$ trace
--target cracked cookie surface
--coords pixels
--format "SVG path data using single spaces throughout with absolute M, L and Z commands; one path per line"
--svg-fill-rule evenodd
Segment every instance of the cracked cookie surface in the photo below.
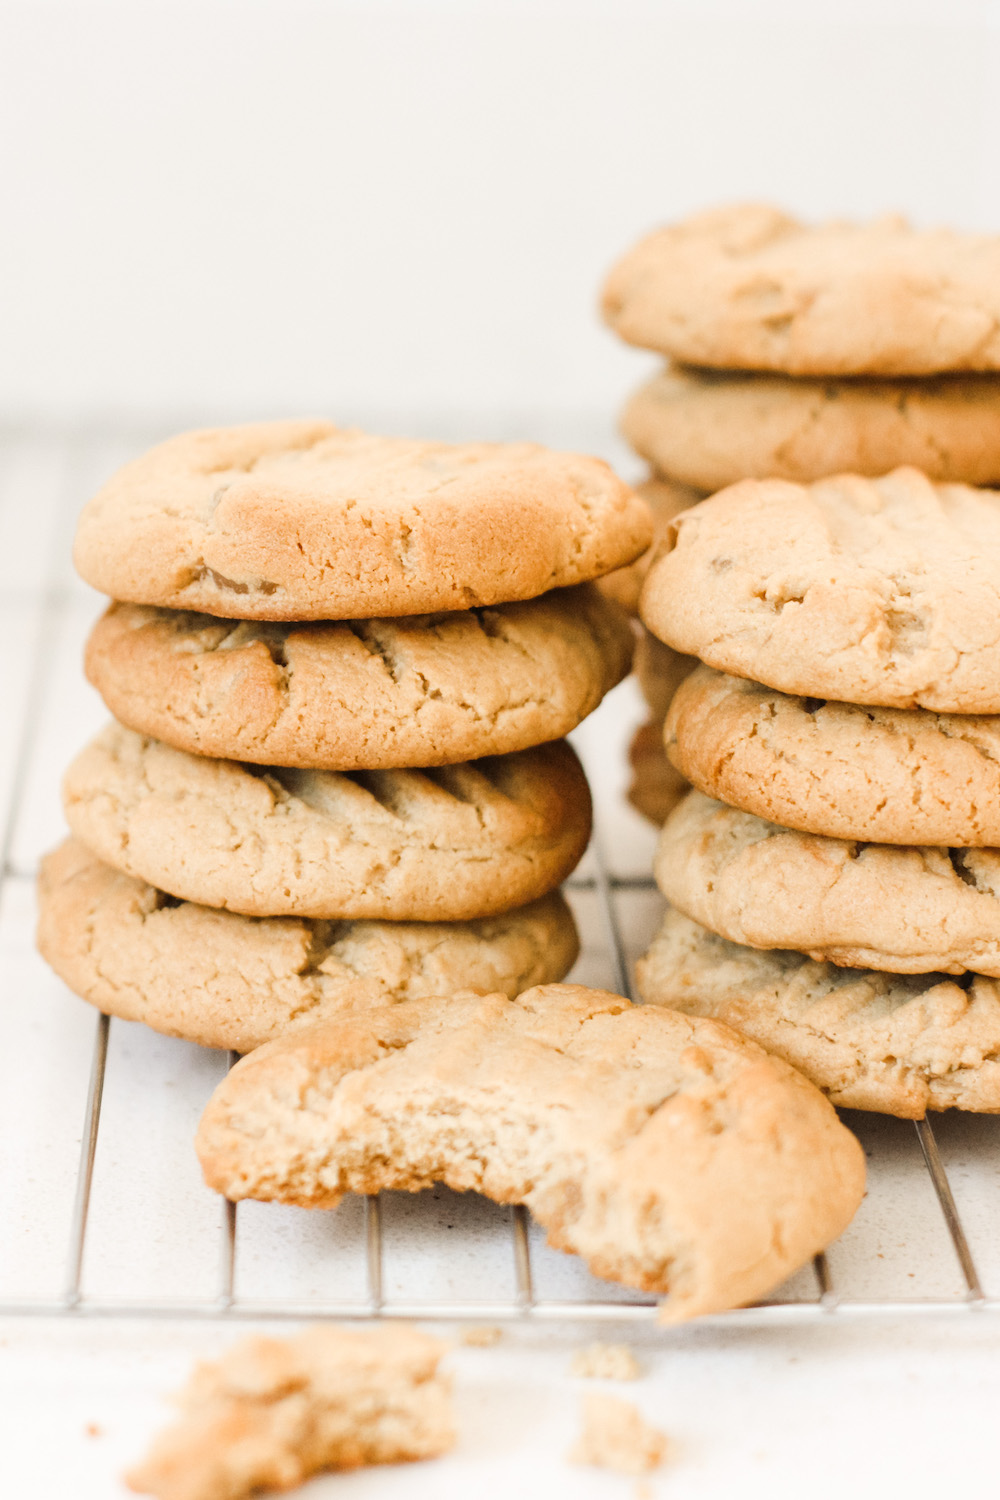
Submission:
M 599 576 L 632 561 L 649 545 L 652 524 L 646 507 L 599 458 L 557 453 L 533 444 L 450 444 L 373 436 L 320 421 L 276 422 L 182 434 L 154 448 L 119 471 L 86 506 L 79 521 L 73 560 L 86 582 L 118 599 L 245 619 L 278 620 L 350 619 L 466 608 L 528 598 Z
M 510 1000 L 501 995 L 456 997 L 446 1006 L 434 999 L 366 1009 L 264 1048 L 234 1068 L 209 1100 L 195 1142 L 207 1184 L 232 1199 L 256 1198 L 330 1209 L 348 1192 L 415 1191 L 439 1182 L 508 1203 L 525 1203 L 555 1246 L 581 1255 L 596 1274 L 668 1296 L 663 1315 L 674 1321 L 744 1303 L 766 1292 L 844 1228 L 863 1195 L 863 1152 L 819 1092 L 785 1064 L 723 1027 L 578 986 L 545 985 Z
M 944 229 L 919 231 L 892 215 L 866 224 L 834 222 L 808 227 L 767 204 L 740 204 L 715 209 L 653 232 L 630 250 L 611 271 L 602 293 L 605 320 L 626 341 L 662 351 L 681 362 L 726 369 L 771 370 L 796 375 L 922 375 L 948 371 L 1000 370 L 1000 237 L 964 234 Z
M 156 1437 L 146 1458 L 130 1470 L 125 1481 L 134 1492 L 154 1494 L 161 1500 L 240 1500 L 263 1489 L 289 1490 L 324 1469 L 349 1470 L 366 1465 L 432 1458 L 452 1448 L 456 1439 L 449 1378 L 437 1370 L 446 1345 L 423 1332 L 398 1324 L 363 1330 L 314 1325 L 290 1338 L 253 1337 L 232 1345 L 218 1361 L 200 1363 L 175 1401 L 181 1417 Z
M 467 991 L 516 993 L 535 984 L 563 978 L 578 957 L 579 945 L 574 919 L 558 891 L 513 912 L 476 921 L 452 923 L 314 920 L 290 917 L 250 917 L 178 900 L 105 864 L 72 837 L 43 860 L 39 881 L 38 950 L 74 992 L 106 1013 L 208 1046 L 246 1052 L 290 1030 L 334 1016 L 351 1006 Z
M 662 473 L 697 490 L 713 492 L 746 478 L 779 478 L 804 483 L 842 472 L 877 477 L 903 465 L 913 465 L 935 481 L 989 486 L 1000 482 L 1000 378 L 991 375 L 945 376 L 934 379 L 809 379 L 671 366 L 640 388 L 625 406 L 621 429 L 632 446 Z
M 1000 716 L 951 715 L 860 706 L 789 695 L 700 666 L 677 688 L 666 719 L 665 740 L 668 755 L 681 774 L 703 793 L 787 828 L 834 837 L 894 844 L 969 847 L 1000 847 Z
M 498 757 L 435 769 L 346 773 L 254 767 L 192 755 L 111 723 L 75 758 L 63 779 L 63 803 L 70 829 L 102 860 L 177 897 L 250 915 L 450 921 L 495 915 L 528 903 L 559 885 L 577 863 L 590 837 L 591 805 L 587 781 L 574 751 L 561 741 Z
M 794 949 L 841 966 L 864 967 L 905 974 L 968 971 L 1000 978 L 1000 850 L 897 846 L 827 838 L 786 829 L 691 791 L 672 813 L 663 829 L 653 868 L 660 889 L 673 907 L 730 941 L 760 949 Z
M 676 910 L 668 910 L 660 933 L 637 966 L 638 987 L 645 1004 L 665 1006 L 691 1016 L 710 1017 L 736 1029 L 800 1070 L 839 1106 L 871 1110 L 907 1118 L 921 1118 L 926 1111 L 952 1108 L 987 1113 L 1000 1113 L 1000 987 L 995 979 L 973 974 L 958 980 L 939 974 L 901 975 L 822 963 L 790 950 L 758 950 L 727 941 Z
M 86 650 L 86 673 L 118 720 L 134 730 L 196 754 L 277 766 L 340 770 L 436 766 L 516 751 L 564 736 L 586 716 L 630 669 L 633 639 L 626 615 L 587 583 L 528 601 L 479 610 L 407 618 L 293 625 L 229 621 L 172 610 L 114 603 L 95 625 Z
M 713 667 L 789 692 L 856 703 L 964 714 L 1000 713 L 1000 493 L 961 485 L 935 485 L 915 469 L 901 468 L 877 481 L 844 474 L 803 487 L 778 480 L 747 480 L 720 493 L 677 518 L 650 569 L 639 603 L 646 627 L 678 651 L 697 656 Z

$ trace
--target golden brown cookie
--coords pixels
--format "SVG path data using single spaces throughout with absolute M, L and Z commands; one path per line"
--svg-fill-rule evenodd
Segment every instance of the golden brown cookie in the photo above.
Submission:
M 660 826 L 689 789 L 689 785 L 669 760 L 665 752 L 662 723 L 650 720 L 636 730 L 630 743 L 628 753 L 632 776 L 627 792 L 628 801 L 650 822 Z
M 921 469 L 931 480 L 989 486 L 1000 484 L 1000 378 L 994 375 L 944 376 L 920 379 L 823 379 L 669 366 L 633 394 L 623 413 L 622 430 L 629 443 L 659 471 L 699 490 L 713 492 L 746 478 L 777 478 L 806 483 L 838 473 L 856 473 L 876 478 L 904 464 Z
M 1000 713 L 1000 493 L 958 485 L 935 485 L 916 470 L 903 468 L 875 481 L 845 474 L 802 487 L 781 481 L 743 481 L 676 518 L 646 578 L 639 609 L 646 626 L 676 650 L 699 657 L 711 666 L 782 690 L 848 702 L 966 714 Z
M 637 487 L 636 493 L 646 501 L 653 515 L 654 531 L 652 543 L 634 563 L 606 575 L 598 581 L 598 587 L 604 595 L 618 603 L 632 615 L 637 615 L 642 585 L 651 562 L 657 551 L 658 540 L 666 531 L 674 517 L 704 498 L 704 493 L 655 475 Z
M 662 1005 L 691 1016 L 711 1018 L 731 1026 L 800 1070 L 838 1105 L 918 1119 L 928 1110 L 958 1109 L 1000 1114 L 1000 987 L 997 980 L 970 974 L 958 981 L 939 974 L 903 975 L 819 963 L 791 950 L 759 950 L 731 943 L 679 912 L 668 910 L 662 929 L 636 970 L 639 990 L 646 1005 Z
M 161 444 L 120 470 L 86 506 L 80 518 L 73 558 L 81 575 L 96 588 L 120 600 L 257 620 L 354 619 L 458 609 L 524 599 L 599 576 L 632 561 L 649 545 L 652 524 L 644 506 L 601 460 L 522 444 L 450 444 L 372 436 L 321 421 L 283 421 L 187 433 Z
M 510 1000 L 500 995 L 367 1008 L 264 1048 L 233 1070 L 211 1096 L 195 1142 L 207 1184 L 232 1199 L 256 1198 L 332 1209 L 346 1192 L 417 1191 L 439 1181 L 458 1191 L 474 1190 L 503 1203 L 525 1203 L 556 1247 L 582 1255 L 594 1273 L 667 1296 L 664 1315 L 674 1321 L 748 1302 L 766 1292 L 844 1229 L 863 1194 L 863 1153 L 819 1093 L 797 1073 L 727 1029 L 579 986 L 547 985 Z
M 780 371 L 793 375 L 921 375 L 947 371 L 1000 370 L 1000 237 L 962 234 L 945 229 L 915 231 L 902 217 L 890 216 L 862 225 L 838 221 L 808 227 L 769 205 L 743 204 L 714 209 L 654 232 L 629 251 L 612 270 L 603 291 L 605 320 L 628 342 L 660 350 L 681 362 L 721 368 Z
M 78 840 L 70 839 L 44 859 L 39 882 L 38 948 L 49 964 L 77 994 L 106 1013 L 208 1046 L 246 1052 L 286 1032 L 342 1013 L 346 1007 L 464 991 L 516 993 L 535 984 L 563 978 L 577 958 L 579 943 L 572 915 L 558 891 L 506 915 L 470 922 L 441 923 L 313 920 L 293 917 L 253 918 L 178 900 L 97 860 Z
M 654 867 L 658 886 L 673 906 L 720 936 L 758 949 L 794 949 L 841 966 L 864 967 L 905 974 L 973 971 L 1000 978 L 1000 850 L 899 846 L 835 839 L 792 831 L 691 791 L 669 816 L 661 836 Z
M 562 737 L 591 711 L 630 668 L 633 639 L 627 617 L 590 584 L 523 603 L 423 617 L 295 625 L 227 621 L 176 611 L 115 603 L 95 625 L 86 650 L 86 672 L 116 718 L 134 730 L 196 754 L 271 765 L 336 770 L 436 766 L 510 752 Z
M 449 1450 L 456 1440 L 449 1379 L 437 1370 L 446 1346 L 431 1336 L 397 1323 L 360 1331 L 317 1324 L 288 1339 L 253 1337 L 230 1347 L 217 1362 L 199 1364 L 175 1403 L 182 1409 L 180 1419 L 157 1436 L 147 1457 L 125 1477 L 130 1489 L 166 1500 L 240 1500 L 263 1489 L 287 1491 L 324 1469 L 348 1470 L 367 1465 L 431 1458 Z
M 75 758 L 63 781 L 66 818 L 73 832 L 104 861 L 179 898 L 250 915 L 438 921 L 474 919 L 512 910 L 549 892 L 569 874 L 587 846 L 592 809 L 586 779 L 574 751 L 562 740 L 516 753 L 435 769 L 344 773 L 255 767 L 190 755 L 111 723 Z
M 1000 716 L 947 715 L 921 710 L 881 709 L 786 695 L 747 680 L 699 667 L 677 689 L 665 725 L 666 752 L 679 772 L 703 793 L 788 828 L 839 838 L 895 844 L 976 847 L 1000 846 Z

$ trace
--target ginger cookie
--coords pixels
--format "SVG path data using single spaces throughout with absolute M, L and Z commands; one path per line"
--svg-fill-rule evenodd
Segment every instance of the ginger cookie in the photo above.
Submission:
M 742 1304 L 766 1293 L 844 1229 L 864 1194 L 863 1152 L 819 1092 L 786 1065 L 724 1027 L 578 986 L 546 985 L 511 1000 L 499 995 L 417 1000 L 403 1005 L 358 1007 L 348 1016 L 280 1040 L 236 1066 L 211 1096 L 195 1144 L 208 1185 L 233 1200 L 253 1198 L 332 1209 L 346 1192 L 415 1191 L 437 1182 L 529 1208 L 556 1247 L 580 1254 L 595 1274 L 667 1296 L 663 1315 L 676 1321 Z
M 121 600 L 238 618 L 264 620 L 354 619 L 453 610 L 528 598 L 602 575 L 633 561 L 650 544 L 652 523 L 645 506 L 599 459 L 553 452 L 532 444 L 451 444 L 372 436 L 321 421 L 284 421 L 188 433 L 171 439 L 122 468 L 86 506 L 79 520 L 74 558 L 79 573 L 94 587 Z

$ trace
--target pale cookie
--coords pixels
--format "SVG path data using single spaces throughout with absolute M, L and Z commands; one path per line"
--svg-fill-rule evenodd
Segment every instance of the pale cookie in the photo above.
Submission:
M 808 227 L 768 205 L 746 204 L 718 208 L 654 232 L 629 251 L 608 276 L 603 295 L 604 318 L 624 340 L 662 351 L 682 362 L 724 368 L 780 371 L 793 375 L 920 375 L 948 371 L 1000 370 L 1000 237 L 962 234 L 944 229 L 916 231 L 902 218 L 889 216 L 865 225 L 836 222 Z
M 578 986 L 547 985 L 510 1000 L 500 995 L 418 1000 L 398 1006 L 370 1006 L 262 1049 L 232 1070 L 210 1099 L 195 1140 L 207 1184 L 233 1200 L 253 1198 L 333 1209 L 346 1192 L 417 1191 L 437 1182 L 529 1208 L 555 1247 L 582 1255 L 593 1273 L 668 1296 L 662 1312 L 669 1322 L 742 1304 L 766 1292 L 843 1230 L 863 1195 L 863 1154 L 822 1096 L 798 1074 L 729 1030 Z
M 804 487 L 780 481 L 746 481 L 721 492 L 678 518 L 647 576 L 639 609 L 648 628 L 678 651 L 698 656 L 709 665 L 783 690 L 865 704 L 975 714 L 1000 713 L 1000 493 L 956 485 L 935 486 L 916 470 L 903 468 L 877 481 L 845 474 Z
M 640 627 L 634 655 L 633 668 L 642 694 L 654 720 L 663 722 L 677 688 L 698 664 L 697 658 L 680 654 L 665 644 L 644 627 Z
M 103 1012 L 208 1046 L 246 1052 L 292 1029 L 337 1016 L 348 1008 L 465 991 L 516 993 L 537 983 L 562 979 L 577 959 L 579 943 L 573 918 L 562 896 L 556 892 L 506 915 L 460 923 L 327 921 L 288 917 L 253 918 L 177 900 L 103 863 L 72 838 L 44 859 L 39 882 L 38 947 L 44 958 L 71 989 Z
M 982 485 L 1000 484 L 1000 379 L 992 375 L 948 376 L 925 380 L 807 379 L 757 373 L 715 371 L 674 366 L 668 368 L 637 391 L 626 406 L 621 423 L 624 436 L 656 469 L 689 486 L 712 492 L 745 478 L 780 478 L 803 483 L 846 471 L 876 477 L 904 464 L 920 468 L 931 480 Z
M 128 727 L 197 754 L 279 766 L 340 770 L 435 766 L 510 752 L 562 737 L 596 707 L 605 693 L 629 671 L 633 637 L 624 613 L 589 584 L 524 603 L 408 619 L 292 625 L 223 621 L 207 616 L 114 603 L 96 624 L 86 648 L 86 671 L 116 718 Z
M 717 934 L 755 948 L 795 949 L 842 966 L 865 967 L 905 974 L 935 972 L 960 973 L 970 970 L 1000 978 L 1000 850 L 894 846 L 827 838 L 789 830 L 691 791 L 671 814 L 662 832 L 654 867 L 658 886 L 673 906 Z
M 664 1433 L 646 1422 L 634 1404 L 603 1393 L 592 1393 L 583 1398 L 583 1433 L 569 1455 L 570 1462 L 608 1469 L 622 1474 L 634 1476 L 650 1472 L 660 1466 L 667 1451 L 667 1440 Z
M 996 980 L 968 973 L 960 981 L 937 974 L 907 975 L 837 967 L 788 950 L 760 950 L 733 944 L 679 912 L 668 910 L 662 929 L 647 954 L 637 964 L 638 989 L 647 1005 L 665 1006 L 695 1017 L 710 1017 L 736 1029 L 799 1069 L 839 1106 L 872 1110 L 907 1118 L 921 1118 L 926 1111 L 952 1108 L 989 1113 L 1000 1113 L 1000 986 Z
M 551 452 L 534 444 L 450 444 L 371 436 L 321 421 L 267 423 L 188 433 L 165 442 L 119 471 L 81 513 L 74 552 L 76 568 L 93 587 L 124 601 L 200 611 L 229 618 L 276 620 L 352 619 L 459 609 L 527 598 L 602 575 L 632 561 L 649 545 L 652 527 L 646 507 L 601 459 Z
M 648 820 L 657 825 L 661 824 L 689 789 L 689 784 L 668 759 L 664 746 L 662 725 L 657 721 L 650 721 L 638 728 L 631 740 L 628 753 L 632 776 L 627 792 L 628 801 Z
M 184 1389 L 174 1399 L 181 1418 L 155 1438 L 147 1458 L 125 1476 L 130 1489 L 166 1500 L 240 1500 L 262 1489 L 284 1491 L 300 1485 L 317 1472 L 436 1457 L 454 1446 L 456 1436 L 449 1379 L 437 1369 L 446 1346 L 430 1336 L 397 1323 L 362 1331 L 315 1325 L 289 1339 L 253 1337 L 230 1347 L 218 1361 L 198 1364 Z
M 591 805 L 586 778 L 575 754 L 564 740 L 503 756 L 435 769 L 344 773 L 258 768 L 191 755 L 112 723 L 75 758 L 63 781 L 65 815 L 73 832 L 102 860 L 180 898 L 250 915 L 450 921 L 490 916 L 522 906 L 554 889 L 575 867 L 590 837 Z
M 677 689 L 664 727 L 667 752 L 678 772 L 705 794 L 788 828 L 839 838 L 894 844 L 981 847 L 1000 846 L 1000 718 L 935 714 L 928 711 L 873 708 L 785 695 L 752 682 L 699 667 Z
M 652 543 L 632 565 L 615 570 L 598 581 L 598 587 L 604 595 L 618 603 L 632 615 L 637 615 L 642 585 L 651 562 L 657 551 L 658 540 L 666 531 L 674 517 L 704 498 L 704 493 L 656 476 L 639 485 L 635 492 L 647 502 L 653 516 L 654 530 Z

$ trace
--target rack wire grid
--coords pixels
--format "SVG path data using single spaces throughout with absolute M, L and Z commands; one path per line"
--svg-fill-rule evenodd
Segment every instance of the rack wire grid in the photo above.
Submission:
M 4 809 L 0 949 L 4 1047 L 0 1051 L 0 1194 L 0 1313 L 84 1317 L 190 1316 L 225 1319 L 411 1317 L 454 1320 L 655 1320 L 656 1301 L 591 1277 L 578 1259 L 550 1250 L 525 1212 L 445 1190 L 347 1200 L 334 1212 L 318 1213 L 260 1204 L 226 1205 L 202 1186 L 190 1141 L 203 1105 L 232 1058 L 95 1013 L 49 972 L 33 949 L 34 881 L 39 856 L 64 833 L 57 787 L 67 758 L 107 717 L 81 672 L 82 640 L 102 603 L 73 576 L 69 555 L 74 514 L 99 482 L 158 433 L 90 429 L 70 434 L 13 428 L 0 435 L 0 612 L 8 648 L 0 658 L 0 805 Z M 1000 1125 L 993 1117 L 950 1114 L 933 1125 L 849 1112 L 868 1157 L 870 1191 L 843 1238 L 760 1305 L 715 1320 L 805 1320 L 892 1311 L 995 1311 L 1000 1305 Z M 624 801 L 627 741 L 644 714 L 633 683 L 620 686 L 574 736 L 595 792 L 595 840 L 567 891 L 580 927 L 584 950 L 572 979 L 631 994 L 631 967 L 657 928 L 663 905 L 650 875 L 655 834 Z

